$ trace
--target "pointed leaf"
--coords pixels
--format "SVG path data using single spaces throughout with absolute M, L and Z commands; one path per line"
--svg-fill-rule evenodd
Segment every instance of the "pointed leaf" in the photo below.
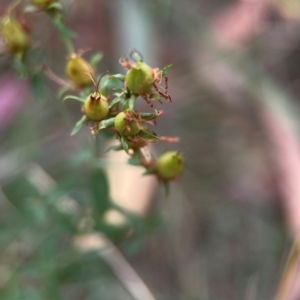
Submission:
M 107 177 L 104 171 L 100 169 L 96 169 L 92 172 L 90 180 L 91 184 L 91 191 L 93 203 L 93 211 L 95 214 L 97 219 L 102 215 L 104 214 L 106 210 L 110 207 L 109 192 L 109 187 L 107 179 Z
M 117 97 L 113 99 L 111 103 L 110 103 L 108 108 L 110 109 L 111 108 L 116 105 L 116 104 L 120 102 L 121 98 L 120 100 L 120 97 Z
M 149 170 L 145 170 L 145 171 L 142 175 L 142 176 L 153 175 L 153 172 Z
M 143 60 L 140 54 L 135 50 L 133 52 L 132 50 L 131 57 L 134 61 L 143 62 Z
M 45 8 L 48 10 L 53 10 L 53 9 L 62 11 L 63 9 L 63 7 L 61 3 L 57 1 L 58 2 L 54 2 L 50 4 Z
M 139 136 L 144 139 L 148 139 L 153 140 L 153 139 L 158 140 L 160 139 L 155 135 L 153 135 L 145 131 L 141 130 L 138 134 L 138 136 Z
M 38 11 L 36 7 L 35 6 L 28 4 L 30 5 L 26 5 L 23 11 L 25 13 L 30 13 L 37 12 Z
M 172 66 L 172 64 L 169 65 L 163 68 L 161 72 L 162 72 L 162 77 L 165 76 Z
M 138 166 L 142 165 L 140 161 L 139 161 L 137 157 L 130 157 L 127 162 L 129 165 Z
M 58 15 L 53 18 L 53 22 L 55 26 L 60 33 L 63 37 L 68 38 L 75 37 L 76 35 L 75 33 L 65 26 L 65 25 L 61 16 L 59 15 Z
M 65 92 L 69 91 L 70 89 L 71 91 L 71 86 L 65 86 L 61 87 L 58 91 L 58 97 L 61 98 Z
M 125 93 L 126 92 L 128 91 L 124 88 L 122 87 L 115 87 L 117 88 L 113 88 L 112 90 L 121 91 Z
M 170 182 L 168 181 L 164 181 L 163 183 L 165 191 L 165 195 L 168 196 L 169 196 L 170 192 Z
M 124 150 L 123 149 L 123 148 L 121 144 L 119 145 L 114 145 L 109 147 L 105 152 L 116 151 Z
M 121 143 L 123 148 L 127 153 L 129 148 L 129 147 L 127 138 L 123 136 L 121 136 Z
M 153 93 L 151 96 L 151 98 L 153 98 L 161 104 L 163 104 L 163 103 L 159 94 L 160 93 Z
M 134 108 L 135 102 L 137 98 L 137 96 L 133 94 L 133 96 L 132 94 L 129 100 L 129 110 L 131 110 L 131 112 Z
M 31 78 L 31 83 L 33 91 L 35 96 L 40 102 L 45 103 L 46 101 L 44 92 L 43 83 L 40 73 L 36 74 Z
M 91 58 L 89 62 L 90 66 L 93 68 L 95 68 L 100 61 L 101 61 L 103 57 L 103 53 L 102 52 L 98 52 L 94 54 Z
M 158 112 L 156 109 L 154 113 L 141 113 L 139 114 L 140 118 L 144 120 L 149 120 L 150 118 L 150 120 L 156 117 L 157 115 L 158 117 Z
M 104 120 L 99 123 L 98 130 L 100 130 L 105 128 L 109 128 L 114 126 L 114 122 L 115 118 L 114 117 L 109 119 Z
M 84 115 L 75 125 L 71 133 L 71 136 L 75 135 L 82 127 L 84 124 L 88 119 L 86 115 Z
M 65 97 L 64 96 L 63 101 L 70 99 L 75 100 L 76 100 L 82 103 L 85 103 L 85 99 L 80 98 L 76 96 L 70 95 L 69 95 Z
M 125 75 L 121 74 L 114 74 L 116 75 L 111 75 L 109 78 L 109 79 L 114 78 L 119 80 L 123 82 L 125 81 Z

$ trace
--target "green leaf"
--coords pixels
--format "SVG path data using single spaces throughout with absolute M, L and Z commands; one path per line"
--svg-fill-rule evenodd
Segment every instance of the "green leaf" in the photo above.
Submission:
M 128 108 L 127 99 L 124 97 L 122 97 L 120 101 L 121 102 L 122 110 L 122 111 Z
M 103 77 L 100 83 L 100 87 L 99 90 L 102 95 L 107 96 L 108 92 L 109 77 L 110 76 L 107 75 L 103 76 Z
M 138 166 L 142 165 L 140 161 L 137 157 L 130 157 L 127 162 L 129 165 Z
M 53 17 L 53 22 L 55 26 L 60 33 L 63 37 L 68 38 L 75 37 L 76 35 L 75 33 L 65 26 L 64 22 L 61 16 L 60 15 L 56 15 L 58 16 Z
M 114 122 L 115 118 L 114 117 L 109 119 L 104 120 L 99 123 L 98 130 L 100 130 L 105 128 L 109 128 L 114 126 Z
M 137 96 L 133 94 L 133 96 L 132 94 L 129 100 L 129 110 L 131 110 L 131 112 L 134 108 L 135 102 L 137 98 Z
M 105 152 L 116 151 L 124 150 L 123 149 L 123 148 L 121 144 L 119 145 L 114 145 L 109 147 Z
M 161 104 L 163 104 L 163 103 L 159 94 L 160 93 L 153 93 L 151 96 L 151 98 L 153 98 Z
M 71 133 L 71 136 L 75 135 L 82 127 L 84 124 L 88 119 L 86 115 L 84 115 L 75 125 Z
M 158 112 L 156 109 L 154 113 L 141 113 L 139 114 L 140 118 L 144 120 L 149 120 L 150 118 L 150 120 L 156 117 L 157 115 L 158 117 Z
M 124 93 L 128 91 L 124 88 L 122 87 L 116 87 L 118 88 L 113 88 L 113 90 L 120 91 L 124 92 Z
M 146 171 L 142 174 L 142 176 L 153 175 L 153 171 L 148 170 L 144 170 Z
M 113 99 L 111 103 L 110 103 L 108 108 L 110 109 L 111 108 L 121 101 L 120 97 L 117 97 Z
M 104 171 L 100 169 L 95 169 L 92 173 L 90 178 L 92 199 L 94 208 L 94 212 L 97 217 L 102 216 L 110 206 L 109 193 L 109 187 L 107 177 Z
M 129 147 L 127 138 L 123 136 L 121 136 L 121 143 L 123 148 L 127 153 L 129 148 Z
M 69 95 L 65 97 L 64 96 L 63 101 L 70 99 L 75 100 L 76 100 L 82 103 L 85 103 L 85 99 L 80 98 L 76 96 L 70 95 Z
M 170 182 L 168 181 L 164 181 L 163 184 L 165 191 L 165 195 L 168 196 L 169 196 L 170 192 Z
M 56 10 L 63 11 L 63 7 L 61 3 L 57 1 L 58 2 L 54 2 L 50 4 L 46 7 L 47 10 L 51 10 L 55 9 Z
M 109 79 L 114 78 L 119 80 L 123 82 L 125 81 L 125 75 L 121 74 L 114 74 L 116 75 L 111 75 L 109 78 Z
M 71 86 L 65 86 L 61 87 L 58 91 L 58 98 L 61 98 L 65 92 L 69 91 L 70 89 L 71 91 Z
M 165 76 L 172 66 L 172 64 L 169 65 L 163 68 L 161 72 L 162 72 L 162 77 Z
M 38 11 L 36 7 L 32 5 L 28 4 L 30 5 L 26 5 L 23 11 L 25 13 L 32 13 Z
M 143 60 L 140 54 L 135 50 L 133 50 L 131 54 L 131 57 L 134 61 L 143 62 Z
M 40 102 L 45 103 L 46 101 L 45 95 L 43 87 L 43 83 L 42 78 L 40 73 L 36 73 L 31 79 L 31 85 L 35 96 Z
M 100 61 L 101 61 L 103 57 L 103 53 L 102 52 L 98 52 L 94 54 L 91 58 L 89 62 L 90 66 L 93 68 L 95 68 Z
M 141 130 L 138 134 L 138 136 L 139 136 L 144 139 L 148 139 L 151 140 L 156 139 L 154 140 L 159 140 L 159 138 L 155 135 L 153 135 L 145 131 Z

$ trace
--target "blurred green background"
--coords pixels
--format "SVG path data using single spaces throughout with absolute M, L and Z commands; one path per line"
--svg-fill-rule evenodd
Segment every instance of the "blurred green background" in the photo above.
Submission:
M 45 76 L 38 82 L 17 77 L 6 56 L 0 59 L 0 300 L 44 300 L 142 299 L 177 300 L 238 300 L 270 299 L 274 297 L 291 243 L 300 223 L 300 192 L 299 111 L 300 9 L 296 1 L 288 0 L 269 1 L 207 0 L 196 1 L 164 0 L 142 1 L 64 0 L 66 24 L 78 34 L 74 42 L 76 49 L 93 48 L 83 56 L 89 58 L 95 50 L 104 54 L 98 68 L 100 73 L 109 70 L 115 73 L 124 72 L 117 61 L 136 47 L 149 65 L 160 68 L 172 63 L 169 79 L 169 90 L 174 102 L 154 107 L 165 111 L 155 130 L 159 135 L 180 136 L 180 143 L 175 145 L 153 145 L 156 154 L 168 149 L 181 150 L 185 158 L 185 168 L 181 182 L 172 184 L 170 196 L 165 197 L 163 187 L 151 184 L 151 192 L 142 186 L 127 194 L 148 199 L 147 209 L 140 215 L 113 203 L 106 171 L 118 162 L 105 158 L 107 139 L 100 137 L 100 151 L 95 158 L 94 140 L 86 127 L 72 138 L 69 133 L 82 114 L 77 103 L 62 103 L 57 94 L 59 88 Z M 46 64 L 63 79 L 67 55 L 48 15 L 40 12 L 25 15 L 35 47 L 30 54 L 31 61 L 38 65 Z M 106 235 L 104 248 L 96 251 L 81 251 L 95 249 L 85 241 L 77 243 L 75 238 L 92 232 Z M 104 215 L 112 207 L 127 219 L 121 226 L 105 222 Z M 2 15 L 10 1 L 1 0 L 0 11 Z M 300 299 L 296 285 L 289 299 Z M 128 182 L 136 178 L 124 175 L 121 180 Z M 149 111 L 149 107 L 141 103 L 140 110 Z M 127 167 L 120 162 L 120 169 Z

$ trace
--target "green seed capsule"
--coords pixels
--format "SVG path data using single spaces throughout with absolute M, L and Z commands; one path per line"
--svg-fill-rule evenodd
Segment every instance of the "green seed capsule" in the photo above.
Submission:
M 177 152 L 173 151 L 168 151 L 161 155 L 158 159 L 156 163 L 156 171 L 160 178 L 164 180 L 169 180 L 173 179 L 178 176 L 182 172 L 183 166 L 183 158 L 181 154 Z
M 84 111 L 87 117 L 91 120 L 96 121 L 100 121 L 106 118 L 108 114 L 109 110 L 108 106 L 109 106 L 108 102 L 106 97 L 102 95 L 98 92 L 94 92 L 87 97 L 85 102 L 84 105 Z
M 82 88 L 88 86 L 92 84 L 92 80 L 88 74 L 91 73 L 91 68 L 90 68 L 88 63 L 82 58 L 76 54 L 72 54 L 69 59 L 66 66 L 66 73 L 71 81 L 73 82 L 75 86 Z
M 1 33 L 3 38 L 5 47 L 8 52 L 13 53 L 20 52 L 24 52 L 29 46 L 29 39 L 27 34 L 19 22 L 14 19 L 10 17 L 8 17 L 4 19 Z
M 121 135 L 126 136 L 132 136 L 137 134 L 140 130 L 139 123 L 135 120 L 130 121 L 129 125 L 130 131 L 126 126 L 126 119 L 127 115 L 126 114 L 125 112 L 120 112 L 115 118 L 114 122 L 115 128 Z M 129 115 L 130 113 L 127 110 L 127 112 Z
M 44 8 L 45 6 L 50 4 L 51 3 L 55 1 L 56 0 L 31 0 L 31 3 L 35 6 L 40 9 Z
M 154 82 L 153 72 L 150 66 L 149 66 L 143 62 L 137 61 L 139 62 L 134 63 L 132 67 L 127 73 L 125 80 L 126 85 L 128 88 L 132 93 L 141 95 L 149 93 Z

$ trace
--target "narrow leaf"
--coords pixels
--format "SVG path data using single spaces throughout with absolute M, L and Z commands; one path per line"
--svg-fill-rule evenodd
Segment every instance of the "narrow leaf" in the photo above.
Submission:
M 161 72 L 162 72 L 162 76 L 165 76 L 172 66 L 172 64 L 169 65 L 163 68 Z
M 58 97 L 61 98 L 65 92 L 69 91 L 71 88 L 71 86 L 65 86 L 61 87 L 58 91 Z
M 32 5 L 26 5 L 23 11 L 25 12 L 23 13 L 32 13 L 37 11 L 36 7 Z
M 129 110 L 131 110 L 131 112 L 134 108 L 135 102 L 137 98 L 137 96 L 133 94 L 133 96 L 132 94 L 129 100 Z
M 36 74 L 31 78 L 31 83 L 33 91 L 35 96 L 40 102 L 45 103 L 46 101 L 45 96 L 42 79 L 40 73 Z
M 116 151 L 124 150 L 123 149 L 123 148 L 121 144 L 119 145 L 114 145 L 109 147 L 105 152 Z
M 123 82 L 125 81 L 125 75 L 121 74 L 114 74 L 116 75 L 111 75 L 109 78 L 109 79 L 114 78 L 119 80 Z
M 127 92 L 125 88 L 121 87 L 117 87 L 112 89 L 113 90 L 125 92 Z
M 120 97 L 117 97 L 113 99 L 111 103 L 110 103 L 108 108 L 110 109 L 111 108 L 116 105 L 116 104 L 120 102 L 121 98 L 120 100 Z
M 112 118 L 104 120 L 99 123 L 98 130 L 104 129 L 105 128 L 109 128 L 114 126 L 114 122 L 115 118 Z
M 153 140 L 153 139 L 158 140 L 160 139 L 155 135 L 153 135 L 145 131 L 141 130 L 138 134 L 138 136 L 139 136 L 144 139 L 148 139 Z
M 80 101 L 78 102 L 85 103 L 85 99 L 80 98 L 76 96 L 69 95 L 65 97 L 64 97 L 63 101 L 70 99 Z
M 160 93 L 154 93 L 150 96 L 153 98 L 161 104 L 163 104 L 163 103 L 159 94 Z
M 168 181 L 164 181 L 163 183 L 165 191 L 165 195 L 168 196 L 169 196 L 170 192 L 170 182 Z
M 103 53 L 102 52 L 98 52 L 94 54 L 91 58 L 89 62 L 91 67 L 94 68 L 96 67 L 98 63 L 102 60 L 103 57 Z
M 131 157 L 129 158 L 127 163 L 130 165 L 136 166 L 140 166 L 141 164 L 141 162 L 135 157 Z
M 143 60 L 139 53 L 138 52 L 134 50 L 131 55 L 131 57 L 134 61 L 143 62 Z
M 126 138 L 127 137 L 121 136 L 121 143 L 123 148 L 127 153 L 129 148 L 128 141 Z
M 45 8 L 48 10 L 53 10 L 53 9 L 62 11 L 63 9 L 63 7 L 61 3 L 59 2 L 54 2 L 50 4 Z
M 76 35 L 75 33 L 65 26 L 64 21 L 63 23 L 62 17 L 58 15 L 59 16 L 57 16 L 53 18 L 53 22 L 55 26 L 62 36 L 66 38 L 75 37 Z
M 93 203 L 93 211 L 95 214 L 97 219 L 102 215 L 104 214 L 106 210 L 110 207 L 109 192 L 109 187 L 107 177 L 104 171 L 100 169 L 97 169 L 92 172 L 90 180 L 91 184 L 91 192 Z
M 71 136 L 75 135 L 82 127 L 84 124 L 88 119 L 86 115 L 84 115 L 75 125 L 71 133 Z
M 154 113 L 140 113 L 139 115 L 141 119 L 146 120 L 152 119 L 156 117 L 157 115 L 158 117 L 158 112 L 156 109 Z

